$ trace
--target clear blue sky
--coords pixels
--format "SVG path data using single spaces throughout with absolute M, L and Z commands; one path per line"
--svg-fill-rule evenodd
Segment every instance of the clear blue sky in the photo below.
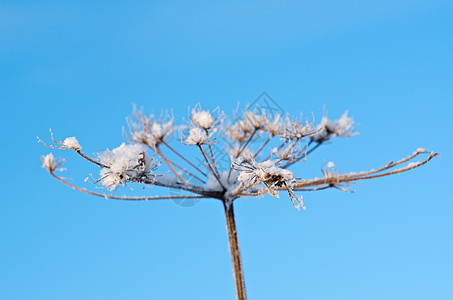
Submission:
M 50 127 L 59 138 L 76 135 L 88 154 L 117 146 L 123 141 L 121 129 L 135 102 L 149 112 L 172 109 L 177 120 L 187 114 L 187 107 L 198 103 L 211 108 L 219 105 L 229 113 L 238 102 L 251 102 L 265 90 L 285 111 L 313 113 L 319 119 L 325 106 L 331 117 L 338 117 L 346 108 L 356 120 L 360 134 L 350 139 L 339 139 L 315 152 L 307 162 L 293 169 L 297 175 L 306 178 L 320 176 L 320 168 L 328 161 L 335 161 L 338 169 L 345 172 L 370 169 L 400 158 L 421 146 L 441 153 L 442 157 L 410 173 L 360 183 L 353 194 L 332 190 L 304 194 L 307 211 L 297 212 L 286 197 L 237 200 L 235 207 L 249 299 L 453 299 L 453 225 L 451 113 L 453 108 L 453 1 L 378 1 L 187 1 L 79 1 L 65 4 L 61 1 L 2 1 L 0 5 L 0 73 L 2 178 L 0 204 L 0 299 L 234 299 L 234 285 L 222 206 L 217 201 L 205 200 L 190 208 L 183 208 L 170 201 L 135 203 L 94 198 L 69 189 L 52 179 L 41 167 L 40 156 L 49 151 L 36 141 L 36 136 L 47 138 Z M 68 174 L 76 182 L 97 171 L 70 152 L 53 152 L 67 158 Z

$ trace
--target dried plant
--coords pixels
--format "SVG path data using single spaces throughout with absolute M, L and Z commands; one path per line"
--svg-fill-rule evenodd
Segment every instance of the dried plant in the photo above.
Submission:
M 108 194 L 95 192 L 74 185 L 56 174 L 65 161 L 54 158 L 52 153 L 42 157 L 43 167 L 57 180 L 74 189 L 88 194 L 111 199 L 128 200 L 185 199 L 192 198 L 213 198 L 222 201 L 225 213 L 236 288 L 237 299 L 246 299 L 246 294 L 232 201 L 241 197 L 260 197 L 266 194 L 278 197 L 281 190 L 287 191 L 293 207 L 305 209 L 300 192 L 334 188 L 348 192 L 350 185 L 356 181 L 381 177 L 404 172 L 418 167 L 428 162 L 438 154 L 420 148 L 407 157 L 395 162 L 391 162 L 379 168 L 357 173 L 338 174 L 331 162 L 322 170 L 323 178 L 305 179 L 298 178 L 288 168 L 296 163 L 305 161 L 310 154 L 325 142 L 337 137 L 350 137 L 354 135 L 354 121 L 345 112 L 339 120 L 330 120 L 324 117 L 319 125 L 315 126 L 307 120 L 278 115 L 269 115 L 263 110 L 252 109 L 248 106 L 240 116 L 236 114 L 233 122 L 228 122 L 223 112 L 218 108 L 212 111 L 204 110 L 198 105 L 190 109 L 187 124 L 175 127 L 173 117 L 156 118 L 152 115 L 147 116 L 141 111 L 134 109 L 125 138 L 130 144 L 123 144 L 112 150 L 106 150 L 93 157 L 86 155 L 75 137 L 68 137 L 63 142 L 55 140 L 51 132 L 52 146 L 37 138 L 45 145 L 52 148 L 72 150 L 88 161 L 100 168 L 99 178 L 93 182 L 108 190 Z M 143 197 L 117 196 L 116 193 L 120 186 L 127 186 L 132 183 L 138 183 L 145 187 L 158 186 L 182 191 L 180 195 L 155 195 Z M 189 157 L 187 150 L 182 153 L 174 146 L 170 146 L 170 137 L 175 136 L 175 132 L 179 132 L 179 139 L 183 147 L 188 147 L 197 152 L 203 163 L 197 165 Z M 228 168 L 221 167 L 219 158 L 215 151 L 220 149 L 220 153 L 227 154 L 229 159 Z M 413 162 L 416 157 L 424 154 L 428 156 L 424 160 Z M 170 153 L 178 159 L 168 159 Z

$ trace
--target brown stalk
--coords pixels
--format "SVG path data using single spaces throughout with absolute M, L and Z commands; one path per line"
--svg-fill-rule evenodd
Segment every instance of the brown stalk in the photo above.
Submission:
M 246 300 L 246 291 L 245 286 L 244 275 L 241 258 L 238 239 L 236 226 L 233 205 L 232 201 L 228 206 L 225 202 L 223 202 L 227 226 L 227 229 L 229 241 L 229 246 L 232 260 L 233 268 L 233 274 L 235 282 L 236 288 L 236 294 L 237 300 Z

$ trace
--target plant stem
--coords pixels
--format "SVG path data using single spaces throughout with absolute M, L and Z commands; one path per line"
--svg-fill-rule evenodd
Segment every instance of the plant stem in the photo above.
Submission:
M 228 206 L 224 203 L 224 207 L 227 226 L 228 235 L 229 241 L 229 246 L 232 259 L 233 267 L 233 272 L 236 288 L 236 292 L 237 300 L 246 300 L 246 295 L 245 284 L 241 259 L 238 240 L 234 214 L 233 203 Z

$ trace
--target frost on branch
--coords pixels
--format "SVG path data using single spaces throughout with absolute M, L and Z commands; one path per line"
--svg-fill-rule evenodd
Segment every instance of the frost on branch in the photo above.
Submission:
M 106 166 L 100 170 L 101 181 L 104 186 L 112 190 L 129 181 L 142 183 L 146 180 L 151 181 L 153 180 L 152 172 L 157 166 L 157 161 L 153 158 L 149 156 L 143 146 L 139 145 L 126 145 L 124 142 L 122 145 L 112 150 L 106 150 L 98 155 L 101 163 Z

